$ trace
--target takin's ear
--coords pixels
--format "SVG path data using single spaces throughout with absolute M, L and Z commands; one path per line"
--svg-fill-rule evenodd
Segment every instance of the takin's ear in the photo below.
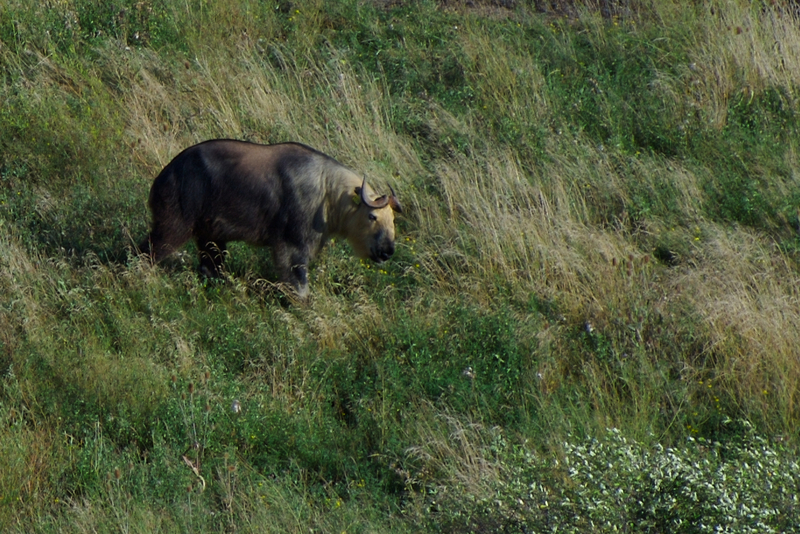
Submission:
M 400 214 L 404 213 L 403 212 L 403 209 L 401 205 L 397 199 L 396 196 L 392 195 L 389 200 L 389 204 L 394 211 Z

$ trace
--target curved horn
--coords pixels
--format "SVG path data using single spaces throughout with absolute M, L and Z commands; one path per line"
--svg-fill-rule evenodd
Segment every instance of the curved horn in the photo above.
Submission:
M 375 209 L 380 209 L 385 207 L 389 204 L 391 199 L 385 195 L 379 198 L 374 201 L 369 200 L 366 193 L 366 177 L 364 177 L 362 183 L 360 190 L 360 195 L 362 203 L 368 207 Z

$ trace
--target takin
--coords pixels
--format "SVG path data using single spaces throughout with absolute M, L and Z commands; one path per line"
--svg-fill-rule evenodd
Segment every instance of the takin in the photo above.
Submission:
M 391 186 L 391 194 L 377 197 L 360 177 L 331 157 L 299 143 L 264 145 L 241 141 L 219 139 L 208 141 L 189 147 L 176 156 L 157 176 L 150 190 L 149 205 L 152 215 L 152 230 L 138 248 L 154 262 L 159 262 L 194 237 L 200 252 L 200 273 L 212 277 L 219 275 L 227 242 L 239 241 L 270 247 L 281 282 L 291 287 L 301 300 L 308 296 L 308 264 L 331 237 L 339 236 L 347 240 L 357 256 L 379 262 L 389 259 L 395 251 L 394 213 L 403 211 Z

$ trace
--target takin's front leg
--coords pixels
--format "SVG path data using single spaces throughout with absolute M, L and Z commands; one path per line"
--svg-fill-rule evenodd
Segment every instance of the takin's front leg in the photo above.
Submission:
M 200 257 L 200 273 L 209 278 L 217 278 L 221 276 L 221 269 L 223 264 L 226 251 L 226 243 L 222 242 L 214 242 L 198 236 L 197 241 Z
M 187 241 L 191 236 L 191 231 L 189 228 L 177 221 L 168 221 L 166 222 L 155 222 L 153 229 L 143 241 L 138 246 L 139 253 L 148 255 L 151 262 L 158 263 L 168 256 Z
M 294 291 L 299 299 L 305 301 L 309 295 L 308 272 L 308 264 L 310 260 L 310 256 L 307 250 L 301 249 L 283 244 L 273 246 L 273 257 L 280 276 L 281 282 L 289 285 Z

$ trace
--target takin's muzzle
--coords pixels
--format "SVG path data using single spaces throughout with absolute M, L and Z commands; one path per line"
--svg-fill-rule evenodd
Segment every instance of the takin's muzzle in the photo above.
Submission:
M 380 263 L 391 258 L 395 250 L 395 243 L 393 239 L 385 235 L 384 231 L 380 231 L 375 237 L 373 246 L 370 247 L 370 259 L 376 263 Z

